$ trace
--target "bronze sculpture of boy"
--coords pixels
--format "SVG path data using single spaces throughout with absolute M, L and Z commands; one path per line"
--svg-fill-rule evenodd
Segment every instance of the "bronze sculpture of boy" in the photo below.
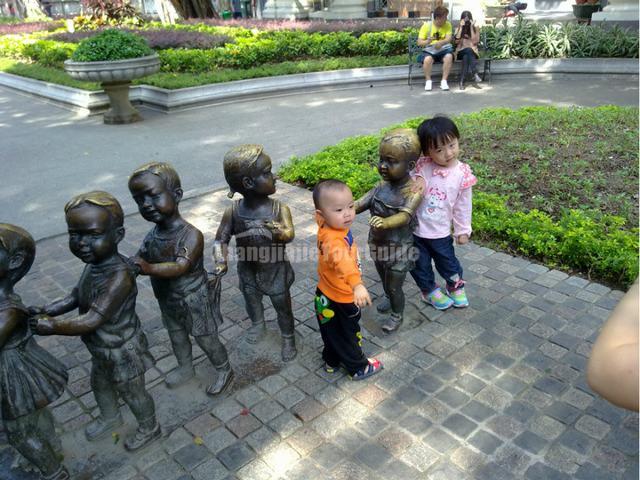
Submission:
M 222 320 L 219 310 L 219 304 L 212 303 L 205 269 L 203 263 L 204 238 L 202 232 L 181 217 L 178 206 L 183 194 L 179 176 L 172 166 L 166 163 L 150 163 L 135 170 L 129 180 L 129 188 L 143 218 L 157 225 L 147 234 L 137 255 L 132 259 L 142 274 L 150 276 L 153 289 L 161 310 L 163 324 L 167 329 L 174 353 L 178 362 L 178 368 L 167 375 L 165 382 L 169 388 L 177 387 L 192 378 L 195 374 L 192 361 L 192 348 L 189 335 L 193 335 L 196 342 L 206 354 L 218 373 L 216 379 L 207 389 L 207 393 L 213 395 L 220 393 L 233 381 L 233 374 L 226 350 L 218 336 L 218 327 Z
M 59 335 L 80 336 L 92 356 L 91 385 L 101 415 L 85 428 L 86 439 L 93 440 L 106 434 L 123 423 L 119 412 L 118 397 L 122 398 L 131 410 L 138 423 L 137 431 L 125 440 L 125 449 L 132 451 L 137 450 L 160 436 L 161 430 L 156 418 L 154 401 L 145 388 L 145 371 L 153 365 L 146 338 L 135 310 L 137 291 L 134 271 L 125 258 L 118 253 L 118 245 L 124 236 L 123 213 L 119 202 L 107 192 L 95 191 L 73 197 L 65 207 L 65 216 L 68 227 L 70 251 L 86 264 L 78 284 L 68 296 L 38 309 L 41 314 L 32 319 L 32 326 L 39 335 Z M 71 319 L 53 318 L 76 309 L 80 316 Z
M 382 282 L 386 298 L 377 308 L 382 312 L 391 312 L 381 328 L 388 333 L 398 329 L 403 320 L 405 299 L 402 287 L 407 273 L 413 268 L 416 256 L 413 240 L 413 230 L 416 224 L 415 213 L 423 198 L 423 194 L 409 175 L 421 153 L 419 138 L 414 130 L 406 129 L 396 129 L 385 134 L 380 143 L 378 170 L 382 178 L 381 182 L 356 202 L 356 214 L 367 210 L 371 212 L 369 237 L 368 241 L 372 257 Z
M 227 271 L 227 249 L 231 237 L 235 235 L 238 258 L 237 264 L 240 288 L 243 294 L 247 311 L 252 323 L 247 335 L 247 342 L 256 343 L 265 332 L 264 308 L 262 304 L 263 295 L 269 297 L 275 309 L 282 338 L 281 354 L 283 361 L 291 361 L 297 354 L 294 333 L 294 321 L 290 291 L 290 287 L 294 280 L 294 273 L 286 254 L 286 244 L 292 241 L 295 234 L 290 210 L 284 203 L 270 198 L 276 190 L 271 161 L 261 145 L 240 145 L 226 153 L 223 166 L 225 178 L 230 188 L 230 198 L 236 192 L 242 194 L 243 198 L 235 201 L 225 211 L 217 232 L 213 250 L 216 272 L 223 274 Z

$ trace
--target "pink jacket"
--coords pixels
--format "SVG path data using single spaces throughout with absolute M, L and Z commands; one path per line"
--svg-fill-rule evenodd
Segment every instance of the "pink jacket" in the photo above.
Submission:
M 417 212 L 418 225 L 414 231 L 415 235 L 422 238 L 433 239 L 445 238 L 451 234 L 451 226 L 453 222 L 454 236 L 471 235 L 472 201 L 472 186 L 478 182 L 468 165 L 460 161 L 453 167 L 441 167 L 434 163 L 427 157 L 421 157 L 418 161 L 413 175 L 424 178 L 426 184 L 425 197 Z

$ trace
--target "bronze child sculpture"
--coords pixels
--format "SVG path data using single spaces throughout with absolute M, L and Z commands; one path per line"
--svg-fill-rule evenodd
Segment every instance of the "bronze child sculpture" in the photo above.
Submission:
M 213 395 L 220 393 L 232 382 L 233 376 L 226 349 L 218 337 L 218 325 L 222 320 L 219 311 L 219 304 L 212 305 L 207 278 L 203 263 L 204 238 L 200 231 L 181 217 L 178 207 L 183 193 L 179 176 L 172 166 L 166 163 L 151 163 L 136 169 L 129 179 L 129 188 L 143 218 L 157 225 L 147 234 L 139 251 L 133 259 L 142 274 L 150 276 L 153 289 L 161 310 L 163 323 L 168 331 L 174 353 L 178 362 L 178 368 L 166 376 L 165 382 L 171 389 L 191 379 L 195 374 L 192 359 L 192 348 L 189 335 L 193 335 L 196 342 L 202 349 L 218 372 L 216 379 L 207 389 L 207 393 Z
M 405 299 L 402 287 L 407 273 L 413 268 L 416 256 L 413 241 L 413 230 L 416 224 L 415 213 L 423 198 L 422 192 L 409 175 L 421 153 L 419 138 L 415 131 L 408 129 L 397 129 L 387 133 L 380 142 L 378 170 L 382 178 L 381 182 L 356 202 L 356 214 L 369 209 L 371 213 L 369 238 L 368 240 L 371 254 L 382 282 L 386 298 L 377 308 L 381 313 L 392 312 L 382 326 L 383 331 L 389 333 L 398 329 L 403 320 Z
M 47 406 L 62 395 L 68 378 L 65 366 L 36 343 L 29 328 L 29 313 L 18 295 L 14 291 L 14 285 L 27 274 L 35 258 L 35 243 L 30 234 L 21 228 L 10 224 L 0 224 L 0 414 L 6 430 L 9 443 L 40 470 L 44 478 L 52 480 L 62 480 L 70 478 L 68 472 L 60 462 L 61 445 L 54 428 L 53 418 Z
M 88 440 L 99 438 L 122 424 L 118 402 L 119 395 L 129 407 L 139 424 L 136 432 L 125 440 L 124 447 L 130 451 L 135 451 L 162 435 L 156 418 L 154 401 L 145 388 L 145 371 L 153 365 L 146 338 L 135 310 L 137 291 L 134 271 L 125 258 L 118 253 L 118 244 L 124 238 L 123 213 L 119 202 L 107 192 L 94 191 L 74 197 L 64 208 L 69 236 L 69 248 L 73 254 L 87 264 L 75 289 L 66 297 L 39 309 L 42 314 L 32 318 L 32 325 L 38 334 L 80 336 L 90 353 L 92 362 L 91 385 L 101 415 L 86 426 L 85 433 Z M 51 318 L 71 311 L 78 307 L 80 316 L 68 319 Z
M 235 235 L 238 258 L 237 264 L 240 287 L 244 297 L 247 311 L 252 323 L 247 335 L 247 342 L 257 343 L 265 331 L 264 310 L 262 300 L 264 295 L 269 296 L 277 314 L 277 319 L 282 337 L 281 355 L 284 362 L 292 360 L 297 354 L 294 335 L 294 320 L 290 292 L 290 287 L 294 280 L 294 273 L 286 254 L 286 244 L 294 239 L 294 229 L 290 211 L 286 205 L 269 197 L 276 191 L 274 178 L 271 169 L 271 160 L 260 145 L 241 145 L 227 152 L 224 158 L 224 176 L 230 187 L 230 198 L 236 192 L 242 194 L 243 198 L 233 202 L 232 206 L 226 209 L 217 232 L 213 250 L 216 272 L 222 274 L 227 271 L 227 251 L 230 238 Z

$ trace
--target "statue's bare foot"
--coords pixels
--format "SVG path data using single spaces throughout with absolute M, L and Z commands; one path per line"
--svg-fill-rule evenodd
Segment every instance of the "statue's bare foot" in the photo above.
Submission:
M 233 371 L 229 365 L 228 368 L 224 370 L 218 370 L 218 374 L 215 382 L 210 385 L 207 390 L 206 393 L 210 395 L 217 395 L 223 392 L 230 386 L 233 381 L 235 375 Z
M 260 322 L 262 323 L 257 323 L 252 325 L 248 330 L 246 336 L 246 340 L 248 343 L 255 344 L 259 342 L 264 336 L 266 331 L 265 322 Z
M 187 365 L 183 366 L 180 366 L 168 374 L 165 379 L 165 383 L 167 387 L 171 389 L 176 388 L 181 385 L 185 383 L 194 377 L 195 373 L 194 369 L 192 365 Z
M 288 362 L 294 359 L 297 355 L 297 351 L 295 343 L 295 339 L 294 334 L 290 336 L 282 336 L 282 349 L 281 354 L 283 362 Z

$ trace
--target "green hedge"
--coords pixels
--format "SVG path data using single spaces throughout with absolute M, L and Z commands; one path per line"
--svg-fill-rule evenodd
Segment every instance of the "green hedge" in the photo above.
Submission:
M 473 167 L 479 178 L 478 186 L 474 190 L 474 212 L 473 219 L 474 239 L 537 259 L 553 267 L 579 271 L 592 278 L 627 288 L 638 275 L 638 228 L 629 227 L 623 217 L 597 211 L 590 204 L 578 209 L 560 209 L 558 214 L 553 216 L 537 209 L 522 211 L 510 206 L 510 197 L 482 190 L 493 186 L 481 176 L 483 151 L 474 151 Z M 378 158 L 378 144 L 385 129 L 378 134 L 348 138 L 337 144 L 305 157 L 292 157 L 279 171 L 280 177 L 287 182 L 312 187 L 321 179 L 340 178 L 348 184 L 356 197 L 363 196 L 379 179 L 375 166 Z M 492 118 L 503 117 L 503 109 L 489 109 L 478 113 L 458 116 L 458 124 L 464 125 L 472 115 L 488 132 L 498 127 L 492 124 Z M 603 117 L 618 113 L 637 118 L 637 109 L 605 107 L 592 109 L 595 116 L 600 112 Z M 401 127 L 414 128 L 424 119 L 418 118 L 403 123 Z M 537 113 L 531 107 L 515 111 L 520 117 Z M 538 123 L 537 127 L 544 131 L 550 129 Z M 530 195 L 524 188 L 518 195 Z M 628 160 L 637 165 L 637 151 L 635 159 Z M 570 114 L 571 110 L 555 109 Z M 500 182 L 499 176 L 492 181 Z M 486 148 L 496 149 L 495 145 Z M 537 132 L 529 132 L 535 136 Z
M 31 62 L 35 62 L 43 66 L 62 68 L 63 62 L 71 57 L 77 46 L 76 44 L 66 43 L 47 40 L 27 38 L 10 35 L 11 36 L 0 37 L 0 56 L 20 60 L 26 60 Z
M 289 61 L 343 57 L 380 56 L 397 56 L 405 53 L 408 35 L 415 30 L 356 33 L 350 32 L 310 33 L 299 30 L 281 30 L 255 31 L 242 28 L 218 27 L 203 25 L 180 25 L 171 28 L 229 35 L 236 42 L 208 50 L 190 49 L 169 49 L 160 51 L 163 72 L 180 73 L 203 73 L 225 68 L 247 69 L 261 65 Z M 491 55 L 495 58 L 548 58 L 571 57 L 638 57 L 638 32 L 632 32 L 615 27 L 611 29 L 573 24 L 538 24 L 526 21 L 521 21 L 510 27 L 484 27 L 490 48 Z M 41 39 L 42 33 L 25 36 L 9 35 L 0 38 L 0 56 L 40 63 L 44 65 L 59 66 L 76 49 L 74 44 Z

